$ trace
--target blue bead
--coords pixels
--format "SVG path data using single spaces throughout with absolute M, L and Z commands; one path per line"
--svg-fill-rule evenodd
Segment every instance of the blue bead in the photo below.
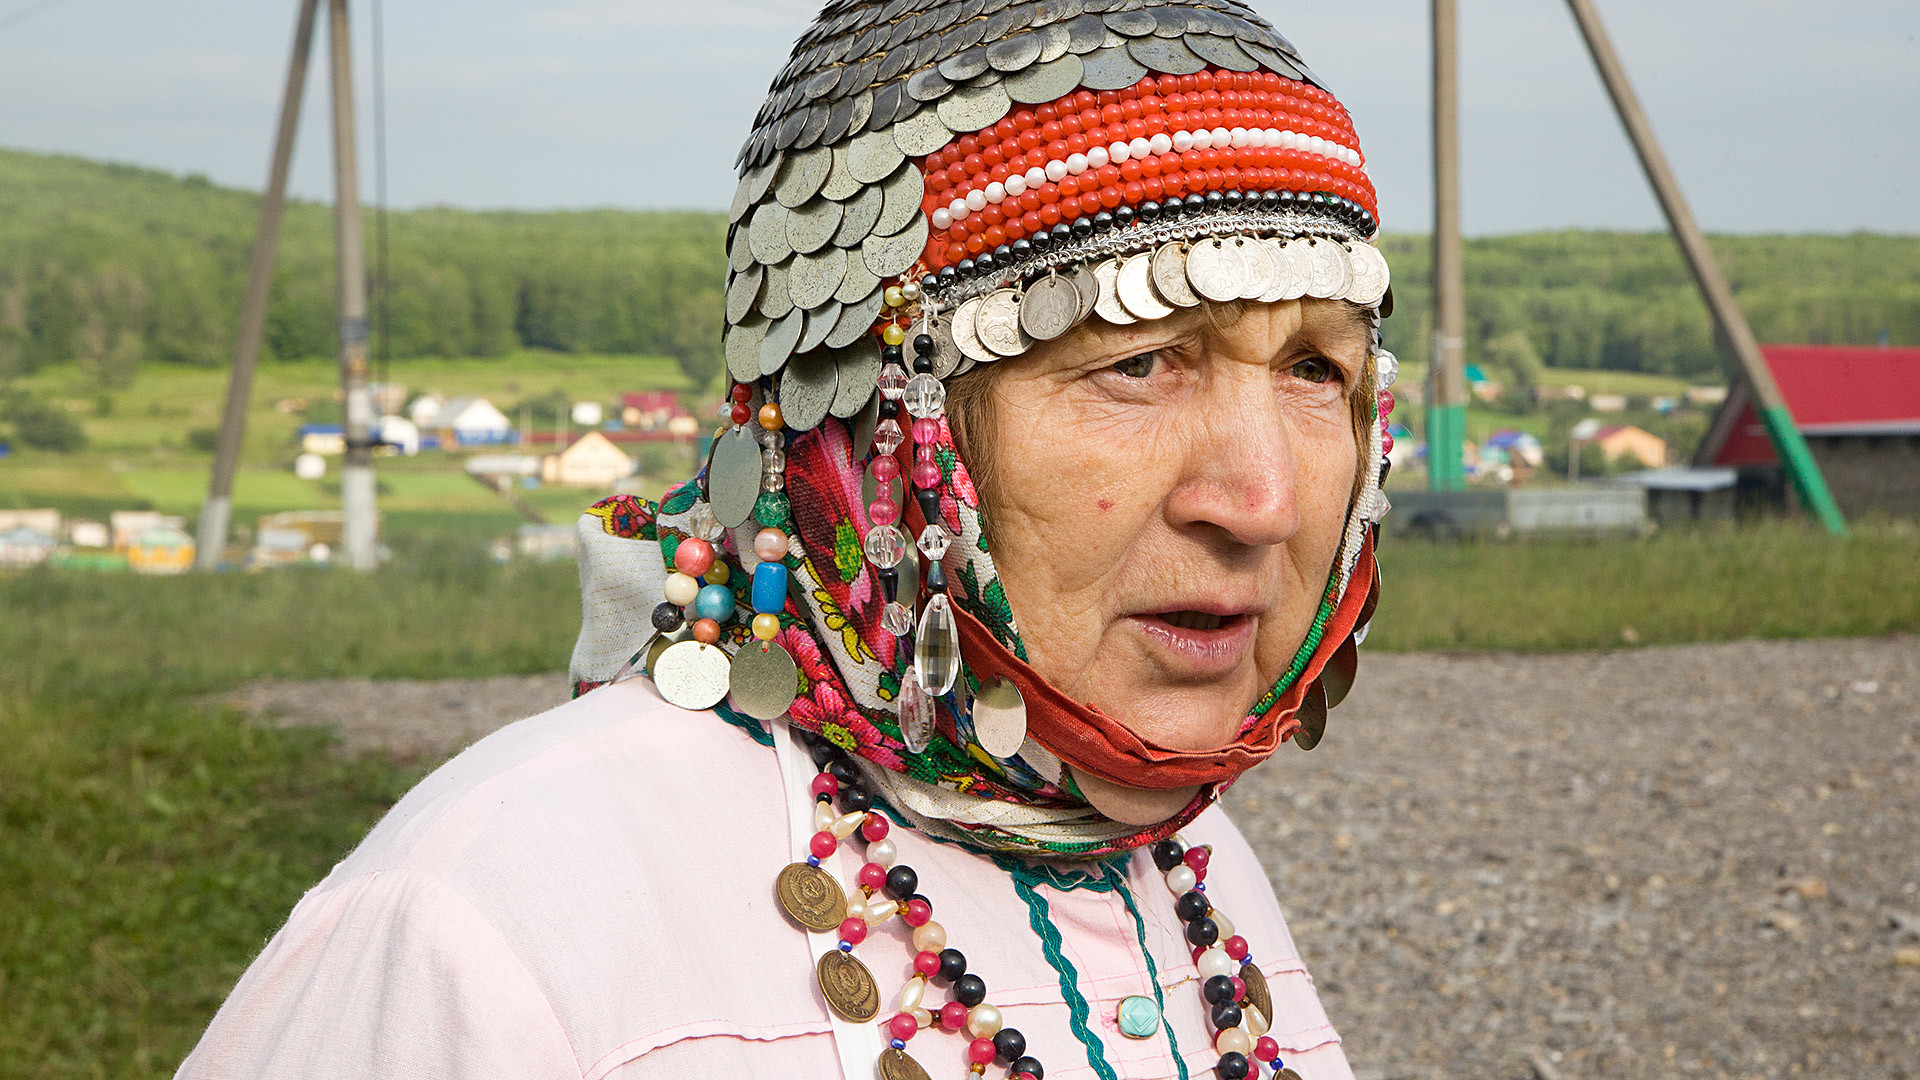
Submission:
M 727 587 L 722 585 L 706 585 L 699 590 L 694 604 L 697 614 L 701 617 L 724 623 L 730 619 L 736 609 L 733 595 Z
M 752 586 L 752 599 L 754 610 L 758 613 L 779 613 L 784 607 L 788 584 L 788 569 L 781 563 L 762 562 L 754 568 Z
M 904 1050 L 905 1042 L 898 1039 L 891 1039 L 890 1044 L 891 1048 L 895 1050 Z

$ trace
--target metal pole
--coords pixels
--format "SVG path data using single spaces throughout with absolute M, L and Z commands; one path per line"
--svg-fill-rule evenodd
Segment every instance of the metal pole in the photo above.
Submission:
M 367 297 L 363 238 L 359 203 L 347 0 L 329 0 L 331 77 L 335 178 L 335 220 L 341 362 L 346 450 L 342 469 L 343 537 L 348 567 L 368 571 L 376 566 L 376 530 L 375 483 L 371 456 L 374 409 L 369 382 Z
M 232 490 L 243 440 L 253 374 L 260 349 L 284 212 L 286 187 L 305 86 L 319 0 L 302 0 L 276 133 L 267 186 L 263 196 L 249 276 L 236 335 L 234 358 L 207 499 L 198 522 L 196 566 L 203 571 L 219 569 L 230 530 Z
M 1426 414 L 1429 487 L 1434 490 L 1459 490 L 1465 486 L 1462 447 L 1465 431 L 1465 415 L 1463 259 L 1460 220 L 1457 21 L 1455 0 L 1432 0 L 1433 40 L 1433 135 L 1435 210 L 1433 248 L 1433 344 Z
M 1591 0 L 1567 0 L 1580 31 L 1718 329 L 1735 354 L 1778 455 L 1801 500 L 1831 533 L 1845 535 L 1846 524 L 1761 354 L 1755 338 L 1683 196 Z

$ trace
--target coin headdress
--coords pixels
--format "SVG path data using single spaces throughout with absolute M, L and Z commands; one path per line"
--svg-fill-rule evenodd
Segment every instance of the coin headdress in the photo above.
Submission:
M 1351 680 L 1378 588 L 1371 547 L 1380 515 L 1394 359 L 1378 347 L 1378 319 L 1389 296 L 1387 263 L 1374 246 L 1378 205 L 1348 113 L 1264 19 L 1235 0 L 1155 4 L 1132 0 L 832 0 L 798 42 L 742 147 L 729 227 L 724 350 L 733 391 L 706 467 L 655 505 L 625 496 L 604 501 L 582 520 L 587 619 L 573 667 L 582 690 L 610 678 L 620 658 L 651 674 L 669 701 L 743 722 L 780 716 L 861 758 L 872 793 L 922 829 L 986 849 L 1078 857 L 1130 849 L 1171 835 L 1288 737 L 1310 749 Z M 1052 687 L 1031 668 L 989 549 L 980 500 L 945 415 L 946 385 L 1096 318 L 1116 325 L 1162 318 L 1201 303 L 1305 298 L 1351 301 L 1374 316 L 1362 468 L 1337 559 L 1313 626 L 1288 671 L 1251 709 L 1234 743 L 1205 754 L 1160 747 Z M 1104 784 L 1181 793 L 1164 821 L 1123 823 L 1095 809 L 1087 792 Z M 618 545 L 658 543 L 657 555 Z

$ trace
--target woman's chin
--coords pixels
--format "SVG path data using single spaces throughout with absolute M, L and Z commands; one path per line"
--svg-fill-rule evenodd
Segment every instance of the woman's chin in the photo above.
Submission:
M 1102 699 L 1091 702 L 1144 740 L 1170 750 L 1201 752 L 1217 750 L 1235 740 L 1251 703 L 1249 692 L 1236 684 L 1241 680 L 1228 679 L 1212 686 L 1173 686 L 1150 684 L 1120 685 L 1103 689 Z

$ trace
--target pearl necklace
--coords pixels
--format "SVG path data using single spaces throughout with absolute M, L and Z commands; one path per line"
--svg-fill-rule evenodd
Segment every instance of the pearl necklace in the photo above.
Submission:
M 783 910 L 808 930 L 838 933 L 837 948 L 820 957 L 815 976 L 828 1006 L 849 1023 L 872 1023 L 880 1013 L 880 995 L 871 971 L 853 953 L 871 931 L 897 915 L 912 929 L 913 966 L 884 1029 L 888 1043 L 877 1066 L 882 1080 L 929 1080 L 926 1070 L 906 1049 L 923 1029 L 968 1034 L 966 1058 L 970 1077 L 980 1077 L 995 1060 L 1007 1066 L 1007 1080 L 1044 1080 L 1045 1069 L 1019 1030 L 1005 1026 L 1000 1010 L 987 1001 L 987 983 L 949 943 L 913 868 L 899 863 L 888 817 L 878 812 L 845 752 L 811 733 L 801 734 L 819 771 L 812 782 L 815 830 L 806 861 L 789 865 L 780 873 L 775 889 Z M 1213 1071 L 1223 1080 L 1258 1078 L 1265 1063 L 1273 1080 L 1301 1080 L 1281 1059 L 1277 1042 L 1267 1034 L 1273 1007 L 1265 979 L 1252 960 L 1247 943 L 1208 898 L 1204 881 L 1211 852 L 1206 846 L 1189 848 L 1172 838 L 1153 845 L 1150 852 L 1172 895 L 1199 975 L 1219 1057 Z M 821 864 L 856 835 L 865 843 L 865 862 L 857 874 L 857 889 L 848 892 Z M 936 980 L 948 988 L 950 998 L 936 1011 L 929 1008 L 928 985 Z

